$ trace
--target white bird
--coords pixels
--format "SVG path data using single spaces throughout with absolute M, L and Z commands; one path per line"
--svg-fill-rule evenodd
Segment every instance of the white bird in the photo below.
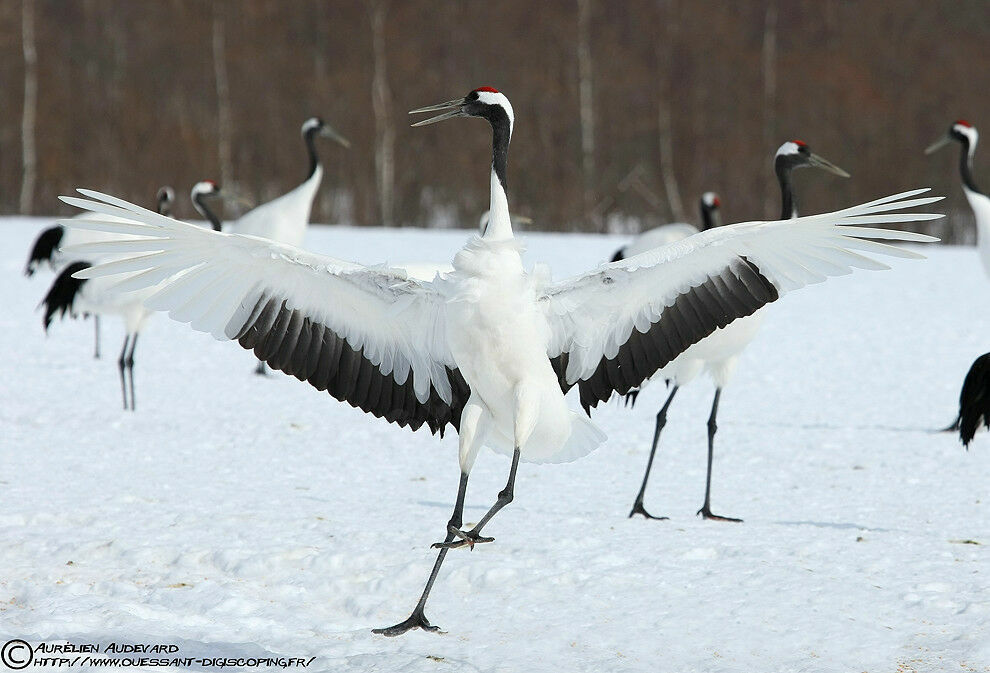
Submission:
M 40 268 L 47 266 L 57 274 L 67 266 L 78 261 L 70 258 L 64 252 L 64 248 L 88 242 L 105 239 L 106 235 L 99 232 L 68 228 L 58 224 L 42 231 L 33 243 L 25 269 L 25 275 L 31 277 Z M 163 186 L 156 193 L 157 212 L 167 216 L 171 214 L 171 207 L 174 201 L 174 193 L 171 187 Z M 94 358 L 100 359 L 100 318 L 98 314 L 93 316 L 95 337 L 94 346 Z M 67 307 L 62 306 L 61 311 L 63 315 Z
M 950 127 L 945 135 L 926 148 L 925 153 L 931 154 L 954 141 L 959 142 L 961 147 L 960 160 L 960 171 L 964 193 L 973 211 L 977 227 L 977 241 L 980 258 L 986 273 L 990 276 L 990 197 L 976 186 L 972 173 L 972 162 L 978 140 L 978 130 L 965 120 L 957 120 Z
M 427 283 L 388 266 L 365 266 L 250 237 L 205 231 L 98 192 L 79 190 L 87 199 L 62 197 L 65 202 L 95 212 L 73 224 L 142 238 L 112 244 L 113 252 L 129 251 L 129 257 L 77 273 L 86 279 L 122 275 L 121 287 L 131 290 L 162 284 L 146 304 L 219 339 L 236 340 L 269 364 L 374 415 L 413 429 L 425 424 L 436 434 L 450 424 L 459 432 L 460 479 L 453 513 L 427 584 L 409 619 L 376 632 L 394 636 L 413 628 L 437 630 L 424 616 L 425 604 L 448 549 L 493 540 L 480 534 L 495 514 L 512 500 L 518 463 L 568 461 L 593 451 L 606 437 L 585 415 L 569 409 L 563 393 L 577 384 L 584 400 L 607 400 L 614 392 L 626 393 L 698 340 L 788 291 L 858 268 L 882 268 L 868 253 L 917 258 L 921 255 L 870 239 L 933 241 L 933 237 L 863 226 L 938 218 L 942 215 L 890 212 L 934 202 L 934 198 L 913 198 L 925 190 L 911 191 L 834 213 L 786 222 L 754 222 L 725 227 L 555 283 L 523 268 L 520 244 L 513 239 L 506 190 L 506 161 L 514 120 L 509 99 L 489 86 L 454 100 L 413 112 L 445 111 L 416 125 L 465 116 L 485 118 L 492 127 L 491 221 L 483 236 L 473 236 L 453 259 L 454 272 Z M 512 457 L 507 483 L 490 509 L 471 530 L 461 531 L 467 479 L 482 445 Z M 131 225 L 106 219 L 107 214 L 131 219 Z
M 236 220 L 227 223 L 224 228 L 231 233 L 256 236 L 297 247 L 302 245 L 309 222 L 313 201 L 321 183 L 324 170 L 316 149 L 316 136 L 332 139 L 345 147 L 350 147 L 349 141 L 320 117 L 311 117 L 302 124 L 301 132 L 307 150 L 309 166 L 305 180 L 292 190 L 249 211 Z M 262 375 L 266 374 L 265 364 L 259 361 L 255 372 Z
M 759 309 L 751 315 L 728 324 L 693 346 L 656 374 L 654 378 L 664 380 L 673 387 L 657 415 L 652 445 L 643 479 L 629 515 L 630 519 L 638 513 L 649 519 L 663 520 L 668 517 L 651 515 L 644 507 L 643 500 L 661 433 L 666 423 L 668 410 L 679 388 L 695 379 L 702 370 L 707 371 L 716 389 L 707 423 L 708 437 L 708 455 L 704 504 L 696 513 L 705 519 L 738 522 L 742 519 L 713 514 L 710 506 L 714 440 L 717 429 L 717 411 L 722 391 L 731 381 L 742 353 L 755 337 L 765 317 L 765 309 Z M 812 153 L 806 143 L 796 140 L 783 143 L 774 156 L 774 170 L 779 182 L 782 199 L 781 220 L 797 217 L 796 203 L 793 192 L 792 173 L 796 168 L 817 167 L 843 177 L 848 177 L 848 173 L 821 157 Z M 676 224 L 663 235 L 651 236 L 654 230 L 646 232 L 615 254 L 618 258 L 626 251 L 633 255 L 642 251 L 645 244 L 666 237 L 667 243 L 677 240 L 677 234 L 690 235 L 691 225 Z M 706 213 L 706 199 L 704 195 L 701 202 L 702 214 L 706 227 L 710 226 Z M 638 390 L 627 395 L 627 403 L 634 403 Z M 718 206 L 717 198 L 708 198 Z
M 118 362 L 124 410 L 135 410 L 134 377 L 134 354 L 138 337 L 152 314 L 144 305 L 143 301 L 157 289 L 150 287 L 128 292 L 117 289 L 115 279 L 102 277 L 89 280 L 77 278 L 74 274 L 95 264 L 103 263 L 120 257 L 112 252 L 113 240 L 119 241 L 121 237 L 97 231 L 76 228 L 69 226 L 65 238 L 71 244 L 63 247 L 65 254 L 74 259 L 56 277 L 42 302 L 45 308 L 43 322 L 46 333 L 57 311 L 61 318 L 68 312 L 74 318 L 80 313 L 97 317 L 104 315 L 116 315 L 124 321 L 125 337 Z M 220 195 L 220 189 L 215 182 L 208 180 L 195 184 L 191 191 L 191 200 L 198 211 L 219 231 L 220 223 L 205 206 L 204 199 Z M 157 206 L 159 211 L 169 212 L 174 198 L 171 188 L 163 187 L 158 193 Z M 100 255 L 87 254 L 87 249 L 93 246 L 105 248 Z
M 719 210 L 721 206 L 721 202 L 717 194 L 709 191 L 702 194 L 699 204 L 702 220 L 701 229 L 689 223 L 677 222 L 659 226 L 642 233 L 631 242 L 617 250 L 611 261 L 617 261 L 689 237 L 701 231 L 705 231 L 720 225 L 720 217 Z

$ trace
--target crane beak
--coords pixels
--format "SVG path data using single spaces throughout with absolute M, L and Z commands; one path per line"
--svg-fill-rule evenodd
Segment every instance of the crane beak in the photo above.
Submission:
M 529 225 L 533 223 L 532 218 L 526 216 L 516 215 L 512 215 L 511 218 L 512 222 L 518 224 Z
M 947 134 L 937 140 L 925 149 L 925 154 L 929 155 L 935 152 L 950 143 L 953 139 Z
M 809 158 L 809 166 L 817 167 L 839 176 L 847 178 L 851 176 L 845 171 L 822 157 L 812 153 Z
M 340 144 L 346 148 L 350 147 L 350 141 L 328 124 L 324 124 L 320 131 L 321 136 L 332 140 Z
M 445 110 L 449 110 L 447 112 L 412 124 L 413 127 L 423 126 L 435 123 L 455 117 L 466 116 L 461 109 L 465 103 L 465 99 L 461 98 L 442 103 L 411 110 L 408 114 L 415 114 Z

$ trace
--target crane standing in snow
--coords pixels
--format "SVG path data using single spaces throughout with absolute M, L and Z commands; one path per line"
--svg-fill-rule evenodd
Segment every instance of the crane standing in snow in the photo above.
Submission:
M 287 193 L 252 209 L 236 220 L 227 223 L 225 227 L 228 232 L 257 236 L 296 247 L 301 247 L 308 226 L 314 199 L 321 183 L 324 170 L 316 148 L 316 137 L 329 138 L 345 147 L 350 147 L 349 141 L 320 117 L 311 117 L 302 124 L 301 132 L 308 154 L 308 172 L 303 182 Z M 267 375 L 265 363 L 259 360 L 255 372 L 260 375 Z
M 64 249 L 68 247 L 99 239 L 105 236 L 95 232 L 70 228 L 58 224 L 42 231 L 33 243 L 25 269 L 25 276 L 32 277 L 37 270 L 46 265 L 58 274 L 66 267 L 81 261 L 73 259 L 65 254 Z M 167 216 L 171 214 L 171 208 L 174 201 L 174 192 L 170 186 L 162 186 L 156 194 L 156 206 L 159 213 Z M 100 314 L 94 314 L 94 359 L 100 359 Z M 66 307 L 62 306 L 62 315 Z
M 124 410 L 135 411 L 134 374 L 134 354 L 138 337 L 153 312 L 144 305 L 144 300 L 155 293 L 156 287 L 145 287 L 132 291 L 117 286 L 115 279 L 97 278 L 92 280 L 78 279 L 74 274 L 97 263 L 106 263 L 120 256 L 105 252 L 98 256 L 87 255 L 89 246 L 104 243 L 109 239 L 105 233 L 69 228 L 66 237 L 69 242 L 65 249 L 73 261 L 58 274 L 42 302 L 45 309 L 43 322 L 46 333 L 56 313 L 62 318 L 68 312 L 73 318 L 80 312 L 98 317 L 102 315 L 115 315 L 121 317 L 125 326 L 125 337 L 118 362 Z M 215 231 L 220 231 L 220 222 L 207 207 L 206 199 L 222 195 L 216 182 L 208 180 L 197 183 L 191 190 L 191 200 L 198 212 L 209 222 Z M 171 187 L 163 187 L 158 193 L 157 206 L 160 214 L 169 213 L 173 200 Z M 169 197 L 161 198 L 164 193 Z
M 925 154 L 931 154 L 954 141 L 960 143 L 960 152 L 959 169 L 964 193 L 974 214 L 977 230 L 977 240 L 978 252 L 985 272 L 990 276 L 990 198 L 976 184 L 972 174 L 972 164 L 979 135 L 977 129 L 966 120 L 957 120 L 949 128 L 945 135 L 934 142 L 925 150 Z M 942 430 L 949 432 L 962 431 L 962 416 L 961 411 L 955 420 Z M 971 369 L 965 380 L 970 380 Z M 968 438 L 972 438 L 971 431 Z M 965 444 L 969 441 L 964 439 Z M 975 430 L 975 425 L 971 428 Z
M 707 423 L 708 435 L 708 453 L 704 502 L 697 514 L 708 520 L 740 522 L 741 519 L 714 514 L 711 510 L 711 481 L 713 461 L 714 439 L 717 428 L 716 418 L 722 391 L 731 381 L 742 353 L 755 337 L 765 317 L 765 311 L 761 308 L 749 316 L 728 324 L 693 346 L 660 371 L 654 378 L 666 380 L 672 387 L 667 399 L 657 414 L 652 445 L 641 486 L 628 517 L 639 514 L 649 519 L 663 520 L 668 517 L 651 515 L 645 508 L 643 500 L 661 433 L 666 423 L 668 410 L 679 388 L 689 383 L 704 369 L 711 377 L 716 389 Z M 849 177 L 848 173 L 825 159 L 811 152 L 807 144 L 798 139 L 781 144 L 774 157 L 774 170 L 780 186 L 782 201 L 781 220 L 798 217 L 793 188 L 793 171 L 798 168 L 816 167 L 842 177 Z M 643 234 L 616 253 L 616 257 L 641 253 L 658 244 L 667 244 L 697 233 L 692 225 L 680 223 L 658 227 Z M 705 215 L 713 209 L 703 196 L 701 206 L 706 229 L 710 228 L 711 220 Z M 634 402 L 638 391 L 632 391 L 626 401 Z M 709 201 L 717 207 L 719 203 L 717 197 L 709 197 Z M 664 239 L 668 243 L 655 243 Z

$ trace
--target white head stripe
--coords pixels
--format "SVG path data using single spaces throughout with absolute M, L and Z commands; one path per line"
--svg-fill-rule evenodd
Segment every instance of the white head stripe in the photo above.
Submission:
M 776 156 L 787 155 L 792 155 L 800 153 L 800 149 L 799 144 L 789 141 L 782 144 L 776 152 Z
M 201 181 L 194 185 L 191 191 L 192 196 L 203 194 L 211 194 L 219 190 L 215 184 L 209 181 Z
M 499 105 L 505 109 L 509 120 L 511 135 L 514 125 L 514 115 L 512 107 L 507 97 L 503 94 L 499 92 L 478 91 L 478 101 L 485 104 L 492 104 Z
M 715 206 L 715 202 L 718 198 L 716 193 L 708 191 L 702 194 L 702 200 L 706 206 L 710 208 Z
M 967 126 L 962 124 L 953 124 L 953 130 L 968 137 L 969 141 L 969 147 L 968 154 L 972 157 L 978 141 L 978 132 L 976 128 L 971 126 Z
M 319 119 L 315 117 L 313 117 L 306 120 L 303 124 L 301 128 L 301 133 L 306 134 L 309 130 L 321 127 L 321 123 Z

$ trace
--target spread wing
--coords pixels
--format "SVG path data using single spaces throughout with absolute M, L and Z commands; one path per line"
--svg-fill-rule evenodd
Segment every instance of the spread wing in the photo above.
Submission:
M 789 291 L 849 272 L 854 268 L 878 270 L 889 268 L 872 258 L 872 254 L 917 259 L 920 254 L 871 239 L 923 242 L 938 240 L 932 237 L 911 232 L 877 229 L 871 225 L 937 219 L 941 214 L 892 212 L 932 203 L 940 198 L 912 198 L 928 190 L 906 192 L 833 213 L 781 221 L 741 223 L 708 230 L 669 245 L 599 267 L 595 271 L 549 286 L 540 300 L 553 332 L 548 353 L 564 389 L 579 385 L 582 406 L 587 410 L 617 393 L 627 394 L 693 344 L 736 319 L 749 315 Z
M 116 288 L 123 291 L 162 285 L 145 303 L 150 309 L 167 311 L 172 318 L 221 339 L 235 340 L 269 365 L 376 416 L 416 430 L 424 423 L 441 434 L 448 422 L 458 428 L 461 410 L 470 392 L 446 345 L 444 301 L 432 284 L 411 279 L 403 270 L 365 266 L 307 252 L 262 238 L 214 232 L 169 218 L 99 192 L 78 190 L 90 199 L 63 197 L 64 202 L 91 211 L 86 216 L 63 221 L 64 225 L 116 234 L 118 239 L 77 246 L 79 252 L 115 253 L 115 260 L 77 272 L 80 279 L 120 275 Z

